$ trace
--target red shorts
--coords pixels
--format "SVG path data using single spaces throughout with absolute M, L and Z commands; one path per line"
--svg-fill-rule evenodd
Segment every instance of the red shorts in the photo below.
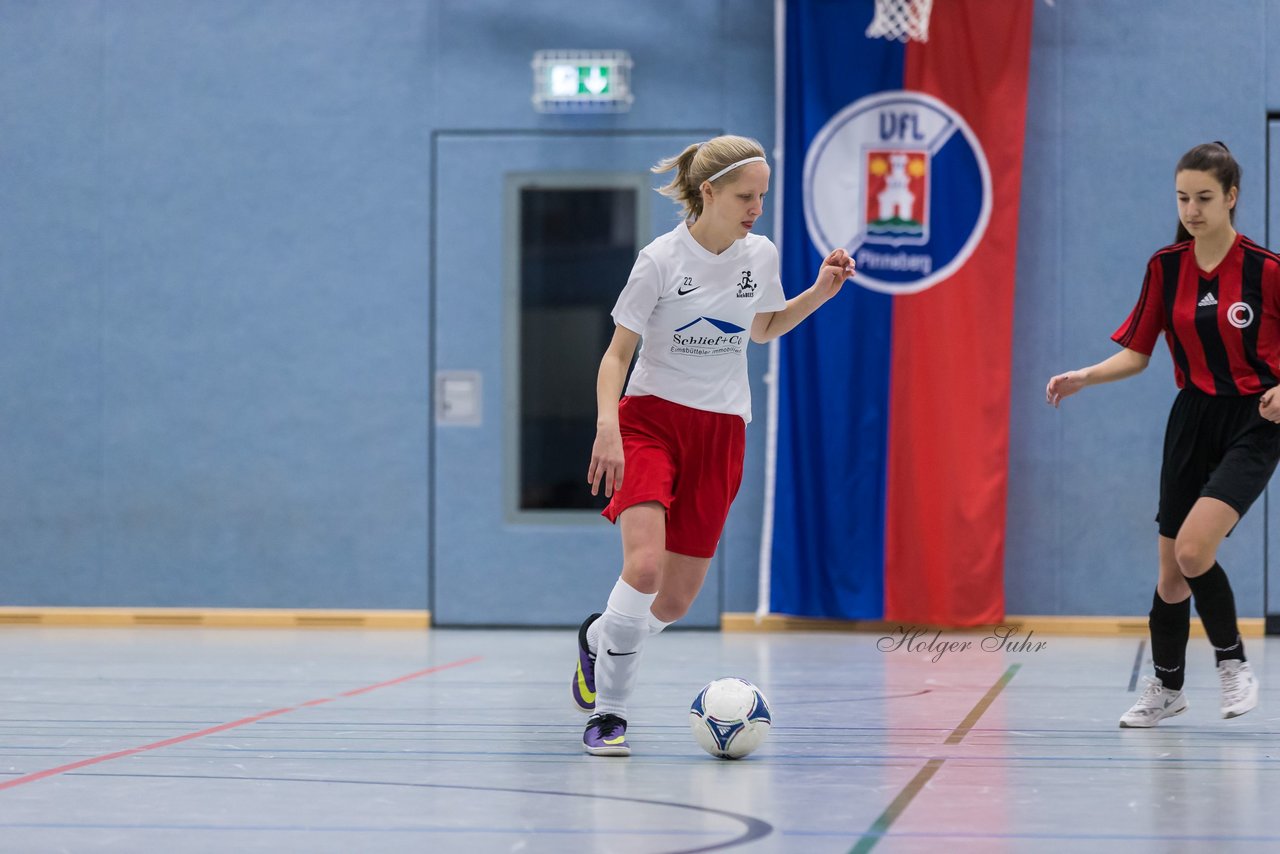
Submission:
M 615 492 L 602 514 L 614 523 L 622 511 L 639 503 L 657 501 L 666 509 L 666 550 L 703 559 L 713 557 L 731 505 L 742 480 L 746 425 L 740 416 L 694 409 L 653 396 L 626 396 L 619 402 L 619 421 L 624 453 L 623 486 Z

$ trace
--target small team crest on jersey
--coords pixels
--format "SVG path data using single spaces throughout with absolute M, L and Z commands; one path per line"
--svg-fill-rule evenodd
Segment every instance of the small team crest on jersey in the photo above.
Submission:
M 1235 302 L 1228 309 L 1227 315 L 1228 321 L 1232 326 L 1242 329 L 1247 328 L 1252 322 L 1254 318 L 1254 312 L 1251 306 L 1245 302 Z
M 758 283 L 752 279 L 750 270 L 744 270 L 738 283 L 738 287 L 736 296 L 739 298 L 749 298 L 753 297 L 756 291 Z
M 940 99 L 919 92 L 900 90 L 879 93 L 854 101 L 830 119 L 810 143 L 805 159 L 803 180 L 805 220 L 810 239 L 822 256 L 842 247 L 856 260 L 858 274 L 854 282 L 870 289 L 894 294 L 921 291 L 946 279 L 965 263 L 981 240 L 990 218 L 992 199 L 991 178 L 985 155 L 975 135 L 961 116 Z

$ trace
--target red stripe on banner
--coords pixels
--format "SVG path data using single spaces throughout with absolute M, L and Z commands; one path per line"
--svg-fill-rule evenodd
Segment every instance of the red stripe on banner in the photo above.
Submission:
M 996 622 L 1004 617 L 1003 569 L 1008 461 L 1008 426 L 1017 231 L 1033 0 L 952 0 L 933 4 L 928 43 L 907 46 L 904 88 L 934 95 L 963 116 L 980 141 L 992 174 L 993 205 L 986 233 L 967 262 L 953 276 L 920 293 L 895 297 L 888 448 L 885 579 L 885 619 L 939 625 L 973 625 Z

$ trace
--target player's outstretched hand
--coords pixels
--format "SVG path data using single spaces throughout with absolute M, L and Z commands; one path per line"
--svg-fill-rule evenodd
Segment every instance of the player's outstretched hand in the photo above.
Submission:
M 1259 411 L 1262 418 L 1275 423 L 1280 423 L 1280 387 L 1272 387 L 1262 394 L 1259 404 Z
M 1070 371 L 1054 376 L 1049 380 L 1046 390 L 1046 401 L 1057 408 L 1061 400 L 1081 390 L 1085 385 L 1085 379 L 1082 371 Z
M 837 295 L 844 282 L 855 275 L 855 263 L 845 249 L 836 249 L 825 258 L 815 284 L 819 292 L 825 300 Z
M 620 431 L 615 427 L 611 429 L 600 429 L 593 444 L 592 455 L 587 478 L 593 496 L 598 494 L 603 484 L 605 497 L 612 497 L 614 490 L 621 488 L 623 476 L 624 460 Z

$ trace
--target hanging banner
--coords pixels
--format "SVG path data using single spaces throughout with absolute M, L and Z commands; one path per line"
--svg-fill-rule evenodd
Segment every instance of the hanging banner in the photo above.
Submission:
M 874 0 L 790 0 L 785 4 L 782 277 L 792 296 L 814 280 L 822 256 L 842 246 L 856 259 L 857 276 L 840 295 L 781 341 L 772 540 L 769 556 L 769 611 L 792 615 L 962 626 L 997 622 L 1004 617 L 1003 580 L 1012 335 L 1019 198 L 1033 0 L 939 0 L 933 4 L 926 44 L 863 37 L 874 10 Z

